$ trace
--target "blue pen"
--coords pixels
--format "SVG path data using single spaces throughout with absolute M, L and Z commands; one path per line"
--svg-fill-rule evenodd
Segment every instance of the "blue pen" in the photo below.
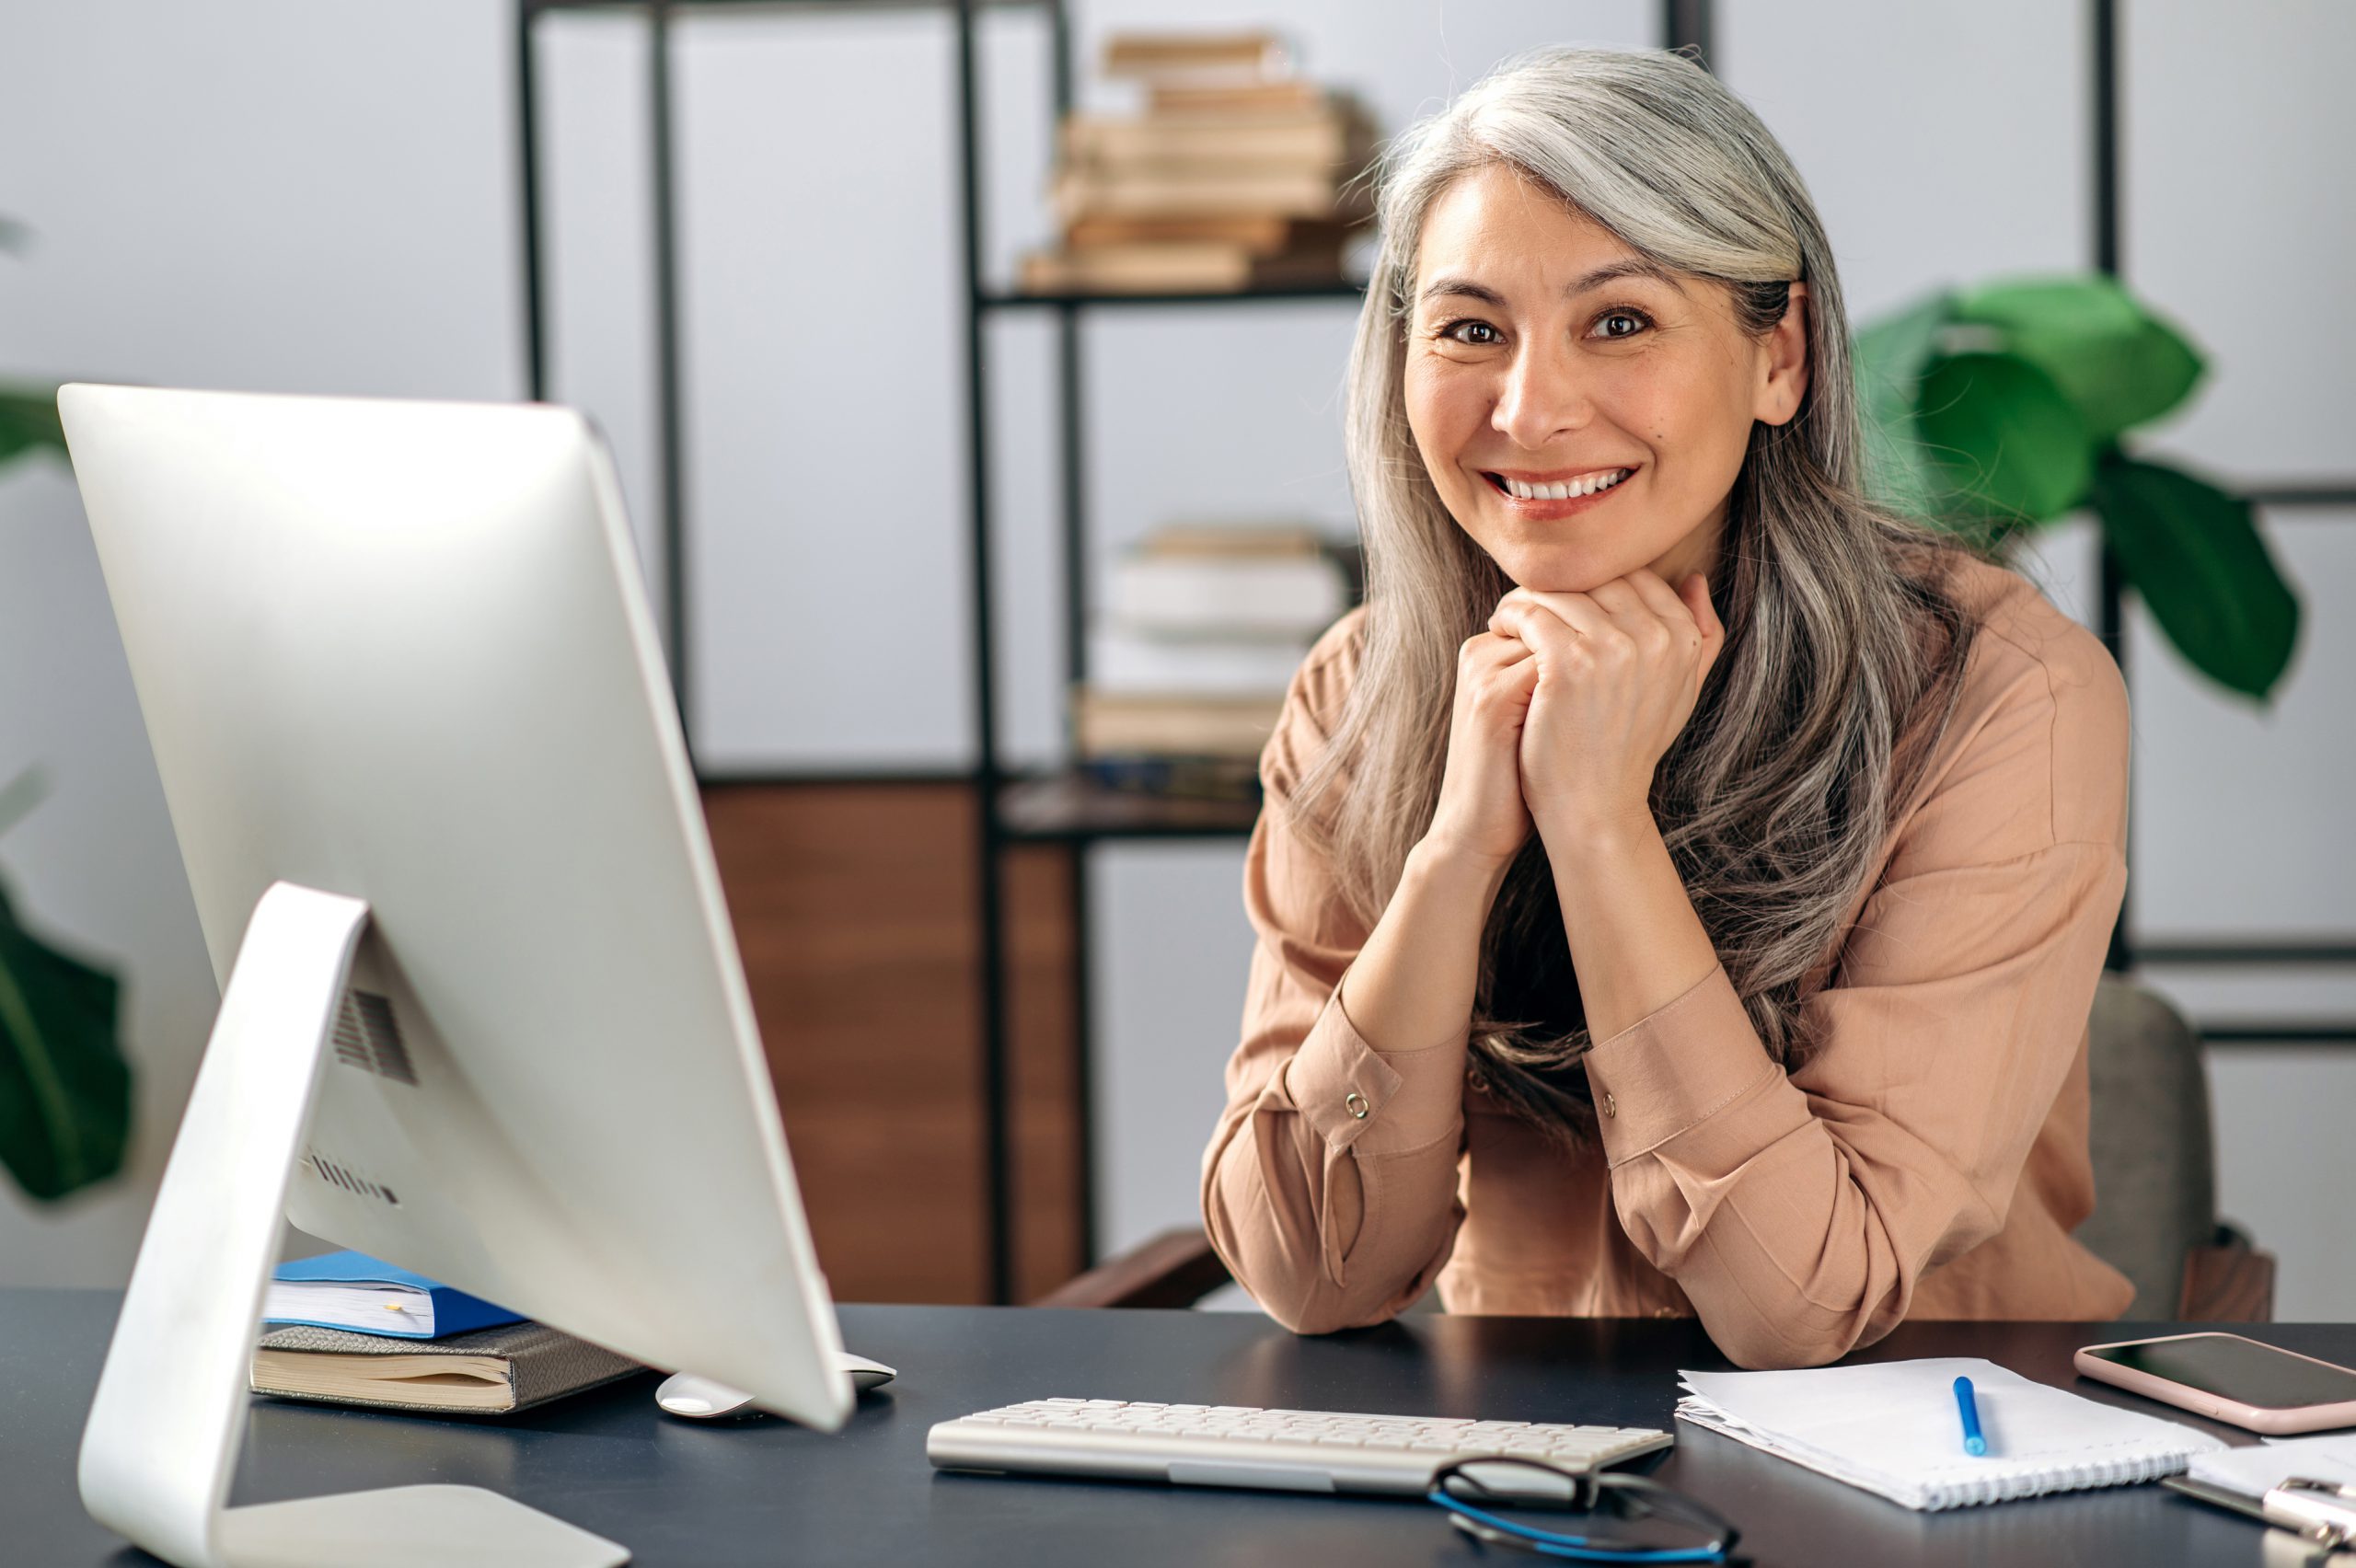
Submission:
M 1953 1388 L 1961 1420 L 1965 1450 L 1972 1456 L 1984 1456 L 1988 1449 L 1981 1429 L 1972 1384 L 1969 1377 L 1958 1377 L 1954 1381 Z

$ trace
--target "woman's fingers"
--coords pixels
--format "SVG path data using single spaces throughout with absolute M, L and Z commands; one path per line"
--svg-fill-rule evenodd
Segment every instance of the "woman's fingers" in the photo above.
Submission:
M 1620 582 L 1605 586 L 1623 586 L 1633 600 L 1643 606 L 1644 610 L 1672 628 L 1699 630 L 1698 622 L 1686 603 L 1660 578 L 1649 570 L 1640 569 Z
M 1509 592 L 1499 603 L 1498 612 L 1502 614 L 1510 606 L 1541 611 L 1574 631 L 1591 636 L 1607 635 L 1615 629 L 1611 617 L 1587 593 L 1539 591 L 1519 587 Z
M 1557 663 L 1571 656 L 1576 643 L 1586 634 L 1567 624 L 1553 609 L 1530 600 L 1509 594 L 1496 609 L 1489 623 L 1491 630 L 1501 637 L 1518 641 L 1546 663 Z
M 1724 648 L 1726 635 L 1724 626 L 1715 609 L 1706 577 L 1699 572 L 1688 576 L 1679 586 L 1679 598 L 1694 620 L 1703 636 L 1701 672 L 1705 676 Z
M 1491 628 L 1520 639 L 1549 653 L 1568 654 L 1580 638 L 1588 640 L 1589 652 L 1598 652 L 1625 640 L 1625 632 L 1586 594 L 1539 592 L 1517 587 L 1501 600 L 1490 622 Z
M 1623 623 L 1657 617 L 1657 607 L 1648 606 L 1634 581 L 1636 574 L 1633 573 L 1628 577 L 1612 580 L 1588 591 L 1587 596 L 1615 619 Z
M 1460 651 L 1460 664 L 1462 669 L 1488 669 L 1505 666 L 1533 656 L 1533 650 L 1530 645 L 1516 637 L 1492 630 L 1477 634 L 1463 644 Z

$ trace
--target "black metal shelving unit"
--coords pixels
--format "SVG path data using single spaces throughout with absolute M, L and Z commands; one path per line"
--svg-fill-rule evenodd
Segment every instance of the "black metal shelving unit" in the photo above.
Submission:
M 670 46 L 673 17 L 693 11 L 948 11 L 956 25 L 955 97 L 962 228 L 962 326 L 966 387 L 967 572 L 970 588 L 970 691 L 976 744 L 973 767 L 923 777 L 970 785 L 975 795 L 985 1199 L 989 1218 L 988 1278 L 992 1299 L 1011 1301 L 1015 1287 L 1012 1119 L 1003 862 L 1007 850 L 1022 845 L 1056 845 L 1068 851 L 1068 904 L 1074 934 L 1072 986 L 1080 1236 L 1091 1262 L 1095 1226 L 1086 850 L 1103 841 L 1238 838 L 1249 833 L 1257 809 L 1246 803 L 1149 797 L 1092 786 L 1076 773 L 1022 773 L 1006 765 L 999 744 L 986 333 L 996 317 L 1048 313 L 1056 321 L 1061 508 L 1062 630 L 1067 684 L 1085 680 L 1089 554 L 1080 326 L 1091 310 L 1151 311 L 1359 302 L 1363 290 L 1352 284 L 1296 286 L 1236 293 L 1027 294 L 997 287 L 985 276 L 976 24 L 983 10 L 1041 12 L 1048 22 L 1056 121 L 1073 108 L 1075 74 L 1067 0 L 517 0 L 515 44 L 529 386 L 535 399 L 547 394 L 547 330 L 533 24 L 549 12 L 599 10 L 641 14 L 647 18 L 654 237 L 655 335 L 665 646 L 683 724 L 688 723 L 689 513 L 681 468 L 676 233 Z M 702 782 L 743 782 L 703 773 Z
M 2087 0 L 2094 263 L 2097 271 L 2118 278 L 2124 275 L 2121 148 L 2122 101 L 2119 0 Z M 2132 934 L 2131 876 L 2128 902 L 2123 903 L 2108 962 L 2115 972 L 2148 965 L 2219 969 L 2356 965 L 2356 936 L 2240 939 L 2224 936 L 2136 940 Z M 2246 1020 L 2209 1017 L 2195 1021 L 2204 1042 L 2212 1045 L 2282 1044 L 2344 1046 L 2356 1043 L 2356 1016 L 2298 1020 Z M 2125 617 L 2127 586 L 2119 563 L 2108 547 L 2100 547 L 2096 629 L 2131 688 Z M 2264 509 L 2356 509 L 2356 482 L 2288 482 L 2244 487 L 2245 497 Z
M 956 24 L 956 124 L 962 214 L 962 331 L 967 392 L 965 432 L 975 761 L 969 769 L 895 777 L 972 785 L 976 809 L 986 1204 L 990 1219 L 988 1285 L 994 1300 L 1012 1300 L 1015 1279 L 1011 1107 L 1002 860 L 1010 847 L 1045 844 L 1068 848 L 1081 1238 L 1092 1252 L 1094 1225 L 1086 849 L 1116 840 L 1241 838 L 1256 813 L 1244 804 L 1147 798 L 1091 787 L 1074 775 L 1023 775 L 1004 764 L 999 742 L 987 333 L 996 317 L 1048 312 L 1057 321 L 1064 675 L 1074 685 L 1085 678 L 1089 561 L 1080 325 L 1088 313 L 1359 302 L 1363 291 L 1350 284 L 1209 294 L 1028 294 L 995 287 L 984 278 L 976 20 L 983 10 L 1043 12 L 1048 21 L 1056 119 L 1073 108 L 1075 75 L 1068 0 L 515 0 L 516 106 L 528 386 L 535 399 L 547 395 L 547 334 L 534 25 L 549 12 L 602 11 L 642 15 L 649 29 L 650 153 L 654 230 L 655 340 L 665 644 L 684 725 L 692 716 L 687 700 L 691 519 L 682 465 L 671 23 L 679 13 L 948 11 Z M 2118 0 L 2087 0 L 2093 112 L 2094 259 L 2098 269 L 2117 275 L 2121 268 Z M 2109 955 L 2110 967 L 2356 964 L 2356 937 L 2237 940 L 2227 937 L 2137 941 L 2123 908 Z M 2356 1018 L 2273 1023 L 2209 1020 L 2201 1031 L 2212 1043 L 2356 1043 Z M 1714 63 L 1713 0 L 1662 0 L 1663 40 Z M 2270 508 L 2356 508 L 2356 482 L 2295 482 L 2251 488 L 2250 499 Z M 2108 550 L 2102 552 L 2096 628 L 2126 673 L 2125 583 Z M 709 777 L 703 782 L 801 781 Z
M 1257 808 L 1239 803 L 1146 797 L 1092 786 L 1076 772 L 1028 778 L 1011 775 L 1000 764 L 995 720 L 990 500 L 987 480 L 988 398 L 984 336 L 988 320 L 1000 314 L 1050 312 L 1056 320 L 1061 482 L 1062 622 L 1067 690 L 1087 678 L 1087 604 L 1090 565 L 1080 325 L 1090 310 L 1235 309 L 1363 299 L 1362 288 L 1341 284 L 1212 294 L 1035 294 L 995 288 L 985 281 L 979 225 L 978 101 L 973 68 L 976 0 L 955 0 L 959 41 L 959 128 L 964 182 L 965 261 L 974 660 L 977 724 L 976 802 L 983 943 L 986 1118 L 988 1125 L 992 1283 L 998 1299 L 1011 1299 L 1013 1282 L 1009 1032 L 999 870 L 1004 850 L 1016 844 L 1053 843 L 1068 848 L 1068 902 L 1073 930 L 1071 1011 L 1078 1131 L 1079 1228 L 1085 1262 L 1094 1261 L 1096 1222 L 1091 1020 L 1092 982 L 1086 853 L 1092 844 L 1119 840 L 1235 837 L 1249 834 Z M 1075 105 L 1075 73 L 1067 0 L 1036 0 L 1050 18 L 1055 118 L 1059 124 Z

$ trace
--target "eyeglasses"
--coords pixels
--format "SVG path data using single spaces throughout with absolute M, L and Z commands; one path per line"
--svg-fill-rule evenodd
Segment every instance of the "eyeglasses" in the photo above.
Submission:
M 1461 1458 L 1437 1470 L 1426 1498 L 1448 1512 L 1452 1525 L 1481 1542 L 1570 1561 L 1631 1564 L 1712 1563 L 1725 1562 L 1739 1537 L 1735 1527 L 1705 1505 L 1646 1477 L 1610 1471 L 1573 1472 L 1539 1460 L 1502 1457 Z M 1526 1516 L 1567 1511 L 1633 1521 L 1654 1519 L 1672 1522 L 1680 1528 L 1610 1536 L 1564 1532 Z M 1672 1534 L 1701 1535 L 1701 1541 L 1677 1541 Z

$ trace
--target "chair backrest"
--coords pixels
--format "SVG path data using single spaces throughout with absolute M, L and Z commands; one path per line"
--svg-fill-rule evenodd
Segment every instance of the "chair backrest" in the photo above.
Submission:
M 2177 1318 L 2188 1253 L 2212 1241 L 2217 1225 L 2211 1106 L 2200 1038 L 2161 997 L 2129 981 L 2106 974 L 2099 983 L 2090 1020 L 2090 1138 L 2096 1207 L 2076 1234 L 2090 1250 L 2129 1275 L 2138 1293 L 2128 1316 L 2148 1320 Z

